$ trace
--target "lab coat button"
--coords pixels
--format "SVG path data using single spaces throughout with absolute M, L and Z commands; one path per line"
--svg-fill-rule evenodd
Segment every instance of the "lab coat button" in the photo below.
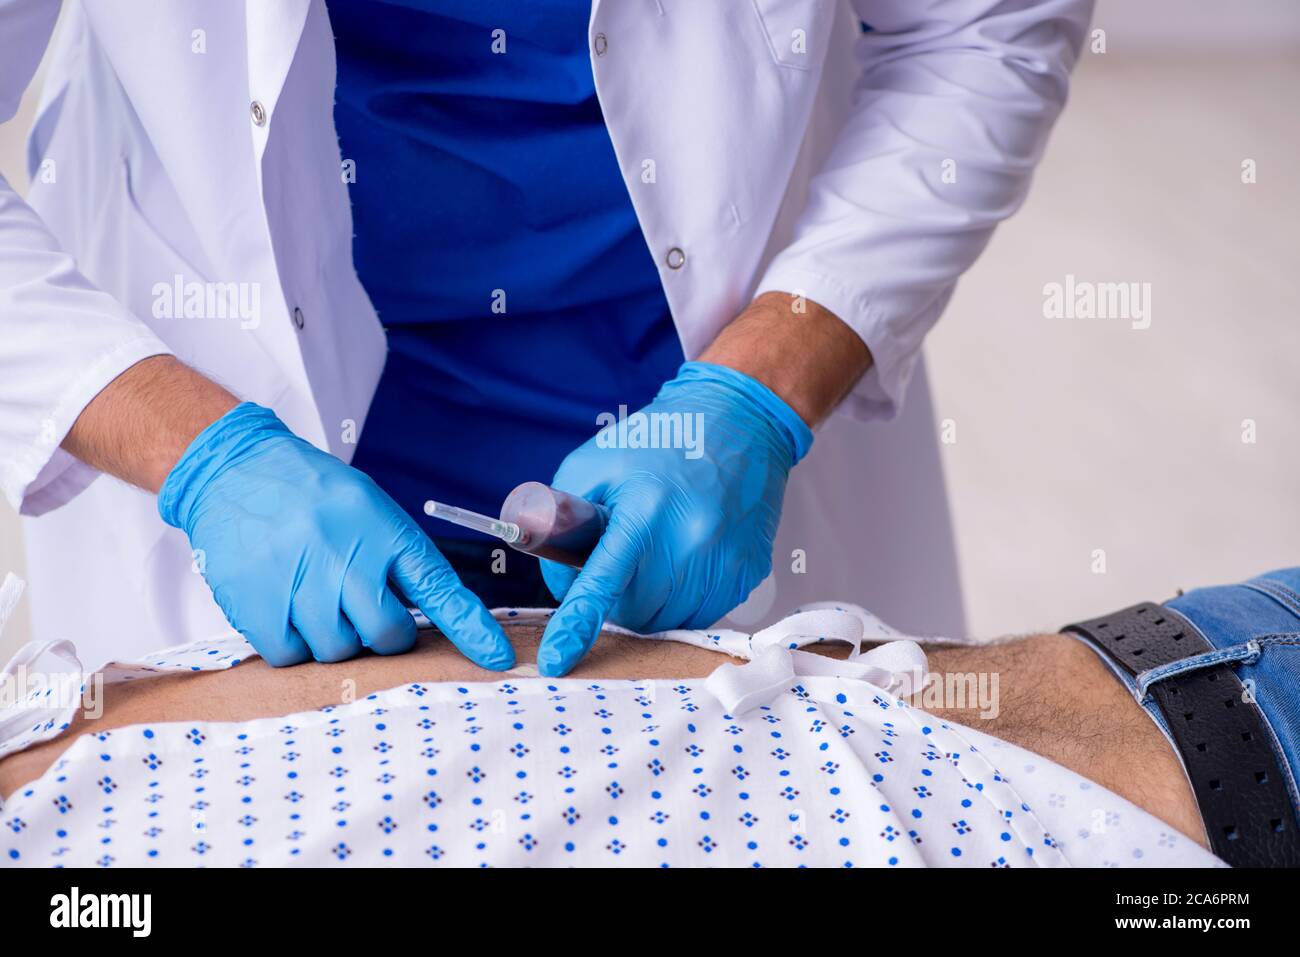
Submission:
M 300 331 L 304 328 L 305 322 L 305 317 L 300 307 L 294 307 L 292 315 L 292 320 L 295 327 Z
M 267 115 L 264 106 L 258 101 L 252 101 L 250 108 L 253 121 L 259 127 L 266 125 Z
M 675 270 L 679 270 L 684 266 L 686 259 L 684 251 L 678 247 L 674 247 L 667 251 L 665 259 L 668 268 Z
M 606 35 L 602 33 L 597 33 L 593 40 L 593 46 L 595 54 L 599 57 L 603 57 L 606 53 L 608 44 Z

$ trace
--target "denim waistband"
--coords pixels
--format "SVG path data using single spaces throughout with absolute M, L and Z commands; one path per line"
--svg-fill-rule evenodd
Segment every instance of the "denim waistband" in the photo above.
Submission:
M 1285 771 L 1292 804 L 1300 811 L 1300 791 L 1297 787 L 1297 770 L 1300 766 L 1300 566 L 1269 572 L 1239 584 L 1194 589 L 1164 604 L 1187 620 L 1215 650 L 1155 668 L 1138 675 L 1134 692 L 1152 712 L 1148 692 L 1151 686 L 1170 677 L 1222 663 L 1231 663 L 1249 698 L 1259 707 L 1272 733 L 1274 748 Z

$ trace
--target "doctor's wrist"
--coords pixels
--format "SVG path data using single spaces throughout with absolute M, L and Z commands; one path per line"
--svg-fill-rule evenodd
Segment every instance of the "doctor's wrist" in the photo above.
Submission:
M 169 354 L 143 359 L 117 376 L 86 405 L 62 442 L 64 450 L 91 466 L 147 491 L 156 492 L 197 434 L 238 404 L 237 397 Z
M 871 367 L 872 355 L 860 336 L 831 312 L 807 297 L 772 291 L 761 294 L 725 328 L 698 359 L 703 362 L 729 367 L 754 378 L 782 399 L 811 428 L 823 421 Z

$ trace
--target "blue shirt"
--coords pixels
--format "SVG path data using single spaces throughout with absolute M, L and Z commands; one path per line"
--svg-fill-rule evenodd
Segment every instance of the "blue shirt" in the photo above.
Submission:
M 684 360 L 652 256 L 638 225 L 595 94 L 587 41 L 590 0 L 328 0 L 339 62 L 335 114 L 343 158 L 353 162 L 354 264 L 390 336 L 386 367 L 354 460 L 434 535 L 473 535 L 423 516 L 423 501 L 434 498 L 495 515 L 509 490 L 524 480 L 549 481 L 563 458 L 597 431 L 596 415 L 644 405 Z

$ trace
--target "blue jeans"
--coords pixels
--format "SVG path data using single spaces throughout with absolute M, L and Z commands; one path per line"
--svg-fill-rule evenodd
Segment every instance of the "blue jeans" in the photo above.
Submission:
M 1171 677 L 1221 664 L 1230 664 L 1262 713 L 1272 734 L 1272 745 L 1285 774 L 1292 805 L 1300 812 L 1300 791 L 1297 787 L 1300 756 L 1300 568 L 1289 568 L 1267 573 L 1240 584 L 1196 589 L 1164 603 L 1194 626 L 1215 650 L 1151 669 L 1133 678 L 1121 669 L 1114 669 L 1166 735 L 1170 733 L 1164 717 L 1149 692 L 1152 686 Z

